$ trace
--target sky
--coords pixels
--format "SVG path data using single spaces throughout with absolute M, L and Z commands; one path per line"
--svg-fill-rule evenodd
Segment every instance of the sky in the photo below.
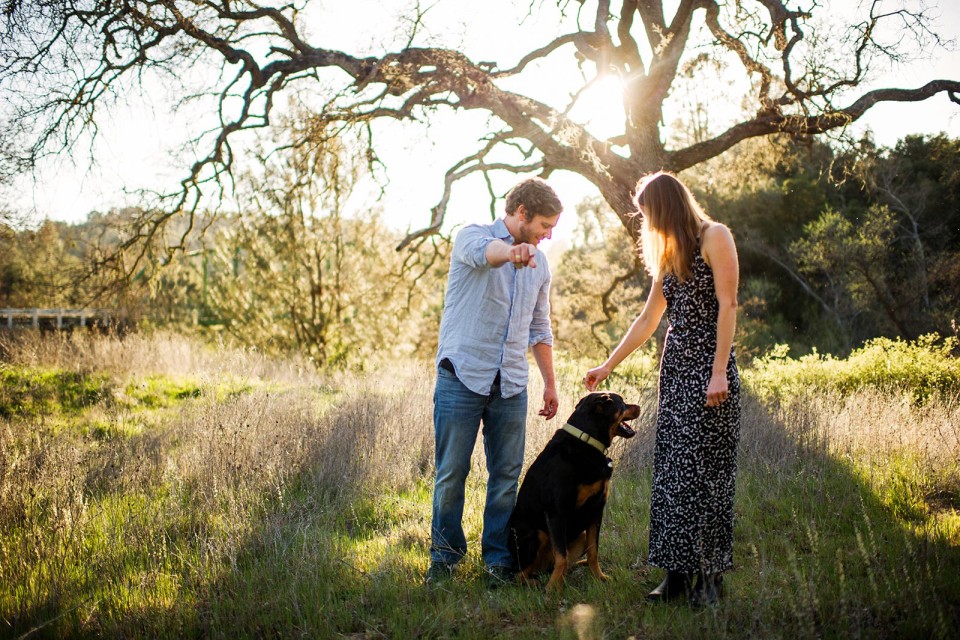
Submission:
M 100 122 L 100 134 L 92 147 L 81 145 L 72 156 L 62 155 L 47 162 L 33 178 L 20 180 L 15 207 L 36 217 L 79 223 L 93 210 L 103 211 L 137 202 L 133 190 L 165 184 L 175 185 L 189 163 L 177 160 L 178 133 L 188 129 L 192 116 L 188 113 L 172 113 L 167 104 L 174 95 L 160 88 L 146 96 L 131 95 Z M 427 132 L 415 127 L 382 126 L 378 129 L 380 158 L 387 167 L 387 192 L 380 206 L 401 231 L 428 225 L 431 210 L 442 194 L 444 170 L 475 149 L 484 124 L 481 114 L 440 112 Z M 495 60 L 503 67 L 511 66 L 525 52 L 570 29 L 561 25 L 548 1 L 536 15 L 527 15 L 526 3 L 468 3 L 440 0 L 430 8 L 420 44 L 437 44 L 461 48 L 474 60 Z M 381 0 L 313 0 L 312 40 L 359 55 L 386 46 L 396 49 L 404 26 Z M 875 105 L 854 127 L 856 131 L 871 130 L 876 143 L 890 146 L 905 135 L 945 133 L 960 138 L 960 107 L 941 94 L 921 103 Z M 879 78 L 873 86 L 918 87 L 933 78 L 960 77 L 960 51 L 939 51 L 934 56 L 897 65 L 878 66 Z M 490 219 L 489 200 L 482 180 L 476 175 L 457 188 L 449 206 L 447 227 Z M 613 133 L 619 118 L 614 87 L 610 86 L 585 97 L 575 113 L 601 135 Z M 596 195 L 596 190 L 581 177 L 560 171 L 549 178 L 570 213 L 584 197 Z M 960 37 L 960 3 L 955 0 L 928 1 L 940 15 L 937 27 L 942 37 L 949 39 Z M 546 68 L 535 85 L 521 87 L 556 106 L 568 95 Z M 574 215 L 563 215 L 554 242 L 564 244 L 575 226 Z M 835 0 L 839 14 L 856 6 L 853 1 Z M 495 186 L 505 191 L 516 177 L 504 175 Z M 96 157 L 96 165 L 88 166 L 88 150 Z M 364 16 L 363 27 L 356 26 L 356 15 Z

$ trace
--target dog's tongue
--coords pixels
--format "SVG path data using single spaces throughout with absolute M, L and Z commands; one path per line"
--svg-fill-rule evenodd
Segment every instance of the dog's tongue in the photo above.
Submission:
M 621 422 L 619 426 L 619 434 L 623 437 L 628 438 L 632 437 L 636 434 L 635 430 L 630 427 L 626 422 Z

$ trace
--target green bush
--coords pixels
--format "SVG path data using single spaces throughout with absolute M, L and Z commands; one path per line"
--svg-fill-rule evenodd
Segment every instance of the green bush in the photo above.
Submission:
M 916 403 L 921 404 L 933 396 L 960 391 L 960 359 L 956 355 L 959 341 L 954 336 L 943 338 L 936 334 L 929 334 L 912 341 L 883 338 L 871 339 L 844 360 L 815 352 L 797 359 L 787 358 L 787 345 L 778 345 L 765 356 L 754 361 L 753 366 L 745 372 L 744 381 L 759 396 L 769 399 L 777 399 L 817 390 L 829 390 L 847 394 L 860 389 L 871 387 L 883 390 L 907 391 Z

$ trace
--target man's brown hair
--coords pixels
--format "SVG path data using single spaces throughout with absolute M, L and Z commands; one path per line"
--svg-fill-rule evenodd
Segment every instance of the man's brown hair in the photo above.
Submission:
M 507 195 L 505 208 L 507 215 L 513 215 L 521 204 L 525 207 L 525 220 L 528 222 L 537 216 L 551 217 L 562 212 L 563 208 L 559 198 L 555 192 L 543 179 L 534 177 L 523 180 L 512 188 Z

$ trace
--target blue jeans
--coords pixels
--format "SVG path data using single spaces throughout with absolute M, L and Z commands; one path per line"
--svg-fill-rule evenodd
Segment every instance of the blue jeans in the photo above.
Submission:
M 499 384 L 495 384 L 488 396 L 476 394 L 463 385 L 453 373 L 439 367 L 434 399 L 435 453 L 436 476 L 434 485 L 430 559 L 455 565 L 466 553 L 467 545 L 462 525 L 465 483 L 470 470 L 471 458 L 481 421 L 488 479 L 481 543 L 482 558 L 487 567 L 511 567 L 514 563 L 507 546 L 508 522 L 516 500 L 518 481 L 524 457 L 527 391 L 504 400 L 500 395 Z

